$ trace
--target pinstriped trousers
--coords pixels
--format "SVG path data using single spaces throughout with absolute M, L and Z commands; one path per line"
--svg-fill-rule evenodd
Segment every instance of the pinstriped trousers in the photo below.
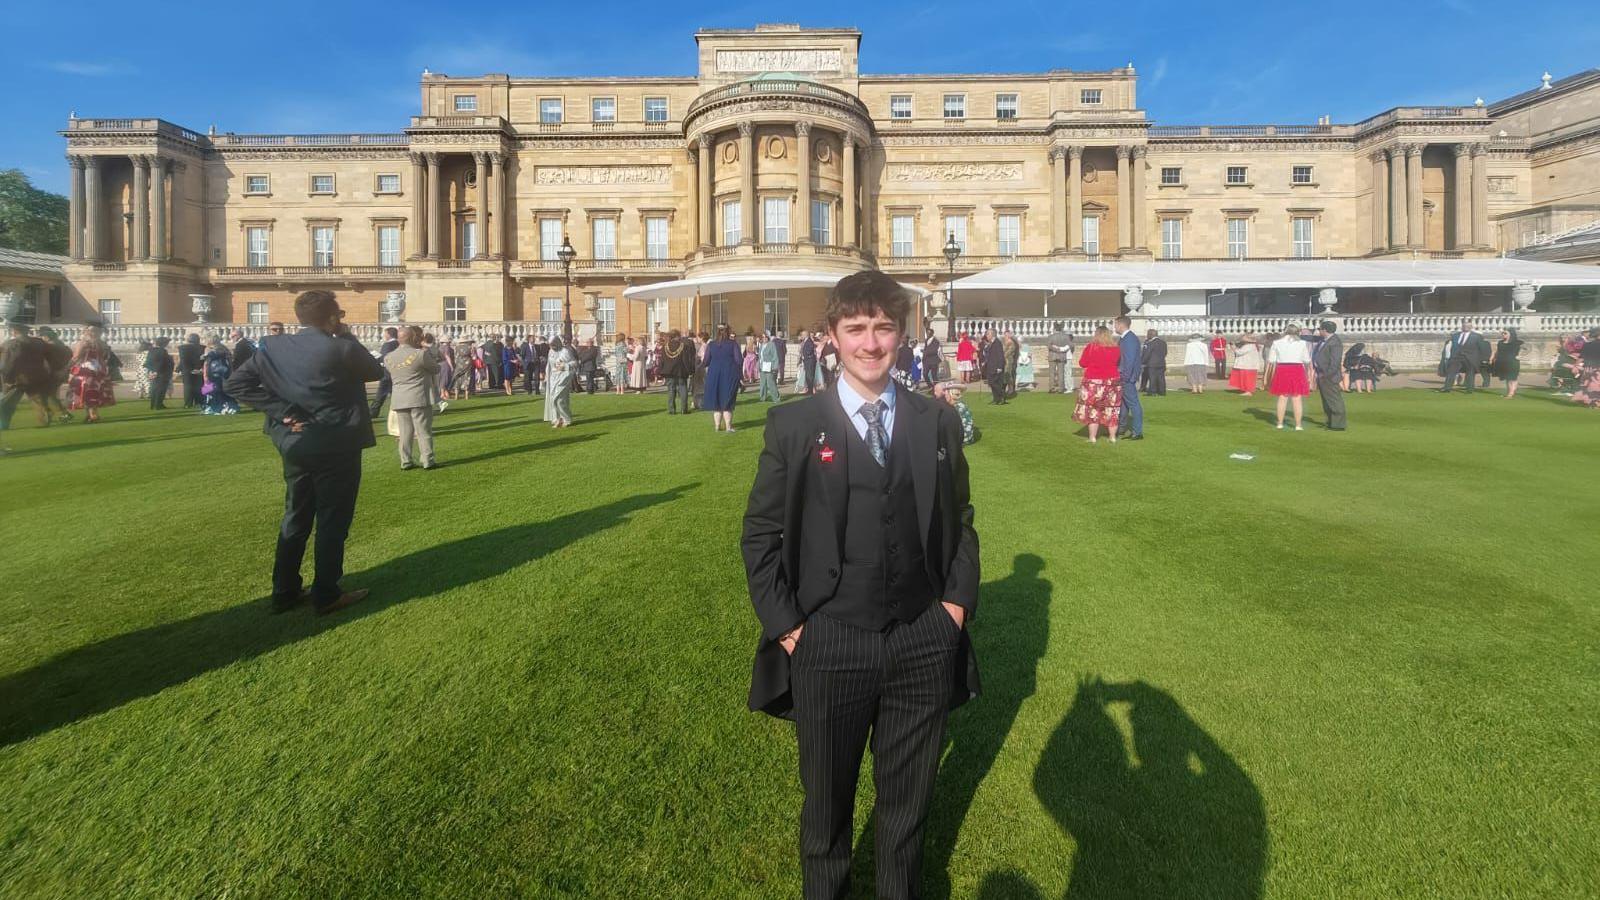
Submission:
M 801 813 L 800 845 L 805 899 L 843 898 L 848 890 L 855 797 L 864 749 L 870 734 L 874 762 L 877 896 L 897 900 L 919 897 L 924 828 L 938 767 L 952 686 L 952 667 L 961 629 L 937 601 L 913 622 L 896 624 L 884 632 L 866 630 L 816 612 L 807 621 L 791 660 L 791 688 L 798 740 L 800 773 L 805 796 Z

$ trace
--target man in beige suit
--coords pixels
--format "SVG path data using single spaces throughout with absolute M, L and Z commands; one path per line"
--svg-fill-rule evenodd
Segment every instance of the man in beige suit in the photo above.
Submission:
M 399 345 L 384 356 L 383 363 L 392 384 L 391 407 L 398 421 L 398 441 L 401 470 L 413 469 L 412 443 L 414 439 L 420 456 L 422 468 L 427 470 L 435 467 L 432 425 L 434 410 L 430 400 L 429 389 L 439 370 L 439 361 L 434 350 L 421 347 L 422 332 L 417 326 L 406 326 L 400 330 Z

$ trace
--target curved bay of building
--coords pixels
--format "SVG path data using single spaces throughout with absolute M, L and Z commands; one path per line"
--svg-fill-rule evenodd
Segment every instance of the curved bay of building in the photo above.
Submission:
M 914 286 L 940 288 L 951 274 L 942 248 L 953 237 L 963 249 L 956 276 L 1015 260 L 1148 260 L 1492 257 L 1541 235 L 1600 218 L 1600 69 L 1578 74 L 1494 103 L 1451 107 L 1395 107 L 1356 124 L 1165 126 L 1150 123 L 1138 105 L 1136 69 L 969 75 L 872 75 L 859 72 L 859 31 L 762 26 L 697 32 L 699 71 L 694 77 L 548 78 L 422 74 L 419 113 L 401 133 L 270 135 L 198 132 L 158 119 L 71 118 L 64 133 L 71 172 L 71 253 L 66 267 L 65 318 L 103 317 L 120 324 L 190 321 L 192 294 L 211 298 L 213 322 L 292 320 L 292 297 L 311 286 L 332 288 L 356 321 L 377 321 L 383 297 L 404 290 L 412 321 L 559 323 L 568 310 L 587 334 L 710 326 L 804 328 L 820 318 L 824 287 L 716 291 L 718 277 L 751 272 L 834 276 L 875 266 Z M 1429 299 L 1436 310 L 1500 310 L 1505 294 L 1458 288 Z M 1120 310 L 1120 293 L 1078 292 L 1059 314 L 1104 315 Z M 627 300 L 630 287 L 686 280 L 711 286 L 696 296 Z M 1383 291 L 1345 297 L 1344 312 L 1392 312 Z M 1295 297 L 1241 299 L 1240 311 L 1272 312 Z M 565 240 L 576 250 L 569 277 L 556 253 Z M 1017 315 L 1020 310 L 983 309 L 970 314 Z

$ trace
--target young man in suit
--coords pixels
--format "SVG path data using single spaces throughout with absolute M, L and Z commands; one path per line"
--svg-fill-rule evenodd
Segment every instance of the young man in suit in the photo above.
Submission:
M 1345 402 L 1343 397 L 1342 376 L 1344 350 L 1341 338 L 1336 334 L 1337 323 L 1324 319 L 1319 325 L 1319 335 L 1323 338 L 1313 352 L 1313 367 L 1316 373 L 1316 384 L 1323 407 L 1325 419 L 1324 427 L 1337 431 L 1346 430 Z
M 1162 396 L 1166 395 L 1166 375 L 1168 356 L 1168 346 L 1155 329 L 1148 329 L 1143 349 L 1143 374 L 1141 389 L 1144 394 Z
M 179 347 L 178 366 L 184 392 L 184 405 L 186 409 L 204 404 L 202 382 L 204 349 L 199 333 L 191 333 Z
M 150 410 L 165 410 L 165 400 L 171 386 L 175 365 L 168 348 L 170 339 L 164 336 L 156 339 L 154 346 L 146 355 L 144 366 L 150 374 L 150 388 L 149 392 Z
M 1447 349 L 1449 354 L 1443 373 L 1446 382 L 1440 392 L 1448 393 L 1452 391 L 1458 374 L 1464 379 L 1463 392 L 1469 394 L 1473 392 L 1474 379 L 1481 365 L 1488 355 L 1489 348 L 1485 339 L 1474 330 L 1471 322 L 1462 322 L 1459 333 L 1453 336 Z
M 742 549 L 750 594 L 761 628 L 749 699 L 750 709 L 795 720 L 804 800 L 800 816 L 802 877 L 805 898 L 840 898 L 848 892 L 854 801 L 863 751 L 871 734 L 876 795 L 876 887 L 882 898 L 919 895 L 924 824 L 935 781 L 948 711 L 976 694 L 979 688 L 966 628 L 977 607 L 980 570 L 960 421 L 953 408 L 895 385 L 889 375 L 910 314 L 904 288 L 885 274 L 871 270 L 842 278 L 827 300 L 827 329 L 842 366 L 835 388 L 771 409 L 743 526 Z
M 1126 315 L 1117 317 L 1114 323 L 1114 330 L 1117 336 L 1120 355 L 1119 376 L 1123 390 L 1123 405 L 1119 423 L 1119 434 L 1129 440 L 1143 440 L 1143 416 L 1138 389 L 1138 381 L 1142 366 L 1142 349 L 1138 336 L 1131 331 L 1131 319 Z
M 331 292 L 312 289 L 296 297 L 295 310 L 302 327 L 300 333 L 265 337 L 252 358 L 229 377 L 225 388 L 232 397 L 265 413 L 264 429 L 282 457 L 286 494 L 285 512 L 278 535 L 273 577 L 272 609 L 276 613 L 288 610 L 310 598 L 318 614 L 334 612 L 366 598 L 367 589 L 345 592 L 341 587 L 345 541 L 353 519 L 360 479 L 362 449 L 376 445 L 364 385 L 382 378 L 383 368 L 343 325 L 343 312 Z M 315 578 L 309 595 L 302 591 L 301 562 L 314 523 L 316 527 Z

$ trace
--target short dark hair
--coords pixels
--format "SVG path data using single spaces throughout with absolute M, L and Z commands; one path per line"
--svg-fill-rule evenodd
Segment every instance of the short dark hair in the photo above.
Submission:
M 324 322 L 332 315 L 337 306 L 335 295 L 330 290 L 314 289 L 302 293 L 296 297 L 294 306 L 297 319 L 302 325 L 310 325 Z
M 283 322 L 279 321 L 271 321 L 268 325 L 268 330 L 271 331 L 272 329 L 285 330 L 285 326 Z
M 11 332 L 22 335 L 27 335 L 30 331 L 29 326 L 19 321 L 12 321 L 8 323 L 8 328 Z
M 1125 329 L 1131 329 L 1131 318 L 1126 315 L 1119 315 L 1114 321 L 1118 324 L 1122 325 Z
M 1331 334 L 1337 331 L 1337 324 L 1330 320 L 1323 320 L 1319 323 L 1319 327 L 1324 331 Z
M 389 327 L 385 329 L 385 336 L 392 338 L 398 338 L 398 329 L 395 327 Z
M 905 333 L 910 307 L 907 288 L 880 271 L 870 270 L 856 273 L 841 279 L 830 292 L 825 309 L 828 330 L 832 331 L 842 319 L 855 316 L 881 314 L 895 322 L 900 332 Z

